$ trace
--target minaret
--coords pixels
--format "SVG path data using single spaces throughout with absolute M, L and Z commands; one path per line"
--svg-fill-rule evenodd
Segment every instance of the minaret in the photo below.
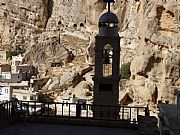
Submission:
M 99 20 L 99 33 L 95 38 L 95 74 L 93 79 L 94 81 L 94 105 L 117 106 L 118 106 L 119 102 L 118 100 L 119 98 L 119 92 L 120 70 L 120 38 L 118 32 L 118 18 L 115 14 L 110 11 L 110 3 L 115 1 L 113 0 L 105 0 L 103 1 L 108 3 L 108 11 L 101 16 Z M 108 107 L 95 107 L 93 111 L 93 113 L 94 117 L 99 118 L 99 117 L 104 118 L 111 118 L 113 119 L 118 117 L 119 111 L 114 108 Z

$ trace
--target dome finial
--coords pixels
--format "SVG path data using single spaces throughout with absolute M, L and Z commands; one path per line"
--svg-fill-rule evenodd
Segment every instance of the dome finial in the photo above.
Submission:
M 116 1 L 112 0 L 102 0 L 106 3 L 108 3 L 108 12 L 110 12 L 110 3 L 114 3 Z

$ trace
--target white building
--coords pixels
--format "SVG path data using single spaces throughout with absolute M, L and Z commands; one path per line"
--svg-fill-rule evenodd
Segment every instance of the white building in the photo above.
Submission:
M 0 67 L 0 81 L 10 80 L 11 78 L 11 66 L 7 64 L 1 64 Z
M 11 87 L 9 86 L 0 86 L 0 102 L 6 101 L 10 101 L 11 97 L 12 93 L 11 95 Z
M 8 64 L 9 62 L 10 61 L 6 60 L 6 51 L 4 50 L 0 50 L 0 64 Z
M 37 100 L 38 97 L 37 92 L 33 92 L 33 90 L 30 86 L 29 88 L 29 82 L 27 81 L 23 81 L 20 83 L 0 83 L 0 101 L 6 101 L 8 100 L 9 102 L 12 97 L 15 97 L 20 100 L 27 101 L 33 101 Z
M 35 92 L 33 92 L 27 89 L 18 89 L 20 88 L 16 89 L 14 87 L 13 91 L 12 96 L 17 98 L 18 100 L 27 101 L 36 101 L 38 97 L 37 98 L 37 93 Z
M 19 64 L 20 66 L 21 61 L 22 63 L 23 56 L 20 54 L 16 56 L 12 56 L 11 69 L 12 73 L 16 73 L 16 68 Z
M 6 60 L 6 51 L 2 50 L 0 50 L 0 60 Z
M 11 79 L 11 73 L 9 72 L 1 72 L 1 79 Z
M 23 56 L 20 54 L 16 56 L 12 56 L 12 64 L 10 65 L 15 66 L 19 65 L 20 62 L 22 62 Z

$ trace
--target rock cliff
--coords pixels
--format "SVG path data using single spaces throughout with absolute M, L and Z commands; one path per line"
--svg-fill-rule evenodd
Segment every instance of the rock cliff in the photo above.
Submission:
M 87 65 L 93 61 L 93 54 L 94 36 L 97 32 L 97 25 L 99 16 L 107 10 L 103 0 L 1 0 L 0 5 L 0 44 L 1 48 L 18 50 L 24 48 L 26 49 L 24 60 L 24 63 L 31 63 L 37 66 L 40 65 L 45 65 L 41 75 L 47 76 L 44 71 L 52 71 L 50 65 L 53 63 L 61 63 L 64 68 L 69 68 L 72 62 L 78 68 L 78 63 Z M 128 90 L 132 91 L 134 97 L 141 99 L 147 103 L 156 103 L 156 101 L 160 99 L 165 100 L 171 100 L 171 96 L 173 95 L 173 87 L 179 87 L 180 83 L 180 41 L 178 40 L 180 37 L 180 2 L 177 0 L 116 0 L 116 3 L 111 5 L 113 12 L 118 15 L 120 22 L 119 28 L 121 39 L 121 63 L 131 62 L 131 77 L 127 84 L 126 83 Z M 46 89 L 54 88 L 59 89 L 61 83 L 58 82 L 60 77 L 65 70 L 58 71 L 56 75 L 53 70 L 52 77 L 50 74 L 51 81 L 49 81 L 49 86 L 46 85 Z M 76 73 L 76 68 L 72 68 L 71 70 Z M 40 70 L 42 67 L 38 66 Z M 53 80 L 55 80 L 53 87 Z

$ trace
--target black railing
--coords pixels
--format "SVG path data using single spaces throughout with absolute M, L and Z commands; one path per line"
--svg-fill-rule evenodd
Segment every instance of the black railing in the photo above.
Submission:
M 8 122 L 10 119 L 11 121 L 12 115 L 11 111 L 12 113 L 11 107 L 12 109 L 12 102 L 7 102 L 3 103 L 0 103 L 0 126 L 6 122 Z
M 26 116 L 29 120 L 34 119 L 54 119 L 59 120 L 59 121 L 63 119 L 71 120 L 75 120 L 96 121 L 106 121 L 121 122 L 125 122 L 131 124 L 138 124 L 138 120 L 137 119 L 138 115 L 145 115 L 145 107 L 140 107 L 120 106 L 112 106 L 102 105 L 82 104 L 69 103 L 51 102 L 47 102 L 27 101 L 19 101 L 20 105 L 20 107 L 22 110 L 25 103 L 28 109 Z M 1 107 L 0 112 L 0 117 L 1 121 L 6 121 L 10 119 L 12 115 L 11 111 L 12 109 L 12 104 L 11 102 L 12 101 L 0 104 Z
M 26 101 L 21 101 L 22 104 L 27 104 L 28 108 L 29 108 L 28 115 L 30 117 L 39 117 L 37 116 L 44 117 L 66 117 L 70 118 L 87 119 L 101 120 L 114 121 L 126 120 L 132 123 L 137 123 L 137 116 L 141 114 L 141 115 L 145 115 L 145 107 L 140 107 L 120 106 L 112 106 L 102 105 L 82 104 L 70 103 L 50 102 L 46 102 Z

